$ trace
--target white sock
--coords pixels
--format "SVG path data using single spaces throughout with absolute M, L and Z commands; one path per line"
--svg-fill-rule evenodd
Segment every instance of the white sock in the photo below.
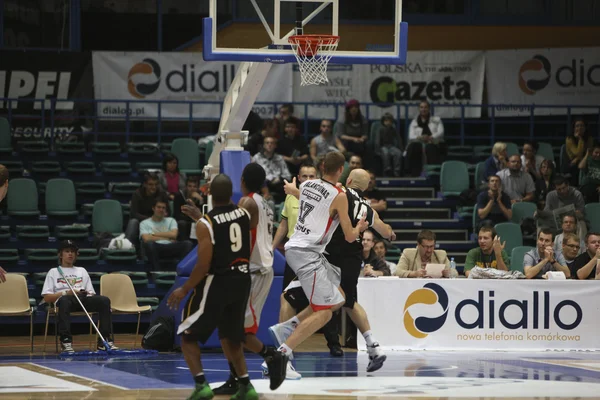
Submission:
M 201 372 L 195 375 L 196 376 L 203 376 L 204 374 L 205 373 Z
M 295 316 L 288 320 L 289 321 L 284 322 L 284 324 L 293 326 L 294 327 L 300 324 L 300 321 L 297 316 Z
M 363 333 L 363 336 L 366 342 L 367 346 L 373 346 L 373 344 L 377 343 L 377 342 L 373 335 L 371 330 L 370 330 Z
M 277 350 L 285 354 L 290 355 L 292 353 L 292 349 L 284 343 L 284 344 L 281 345 Z

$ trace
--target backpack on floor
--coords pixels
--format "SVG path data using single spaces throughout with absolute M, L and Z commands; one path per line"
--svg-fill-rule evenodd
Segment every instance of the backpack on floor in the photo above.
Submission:
M 152 322 L 148 330 L 142 340 L 142 346 L 144 349 L 161 351 L 171 351 L 173 348 L 175 328 L 174 317 L 159 317 Z

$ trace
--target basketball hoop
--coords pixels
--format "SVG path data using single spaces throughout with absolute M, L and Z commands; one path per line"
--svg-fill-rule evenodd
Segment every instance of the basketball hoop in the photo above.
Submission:
M 301 77 L 301 86 L 314 85 L 328 82 L 327 73 L 327 65 L 337 48 L 340 37 L 332 35 L 291 35 L 288 40 L 295 54 L 299 66 Z

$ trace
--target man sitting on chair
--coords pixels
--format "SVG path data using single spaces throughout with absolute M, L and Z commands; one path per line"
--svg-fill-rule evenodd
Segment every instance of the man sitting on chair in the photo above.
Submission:
M 104 296 L 96 295 L 89 276 L 84 268 L 74 266 L 78 253 L 78 247 L 72 240 L 65 240 L 60 243 L 58 250 L 59 262 L 63 272 L 64 278 L 56 268 L 52 268 L 48 273 L 42 291 L 44 301 L 49 304 L 54 303 L 58 308 L 57 321 L 62 351 L 68 353 L 74 353 L 72 345 L 72 337 L 70 327 L 70 312 L 82 311 L 81 306 L 75 297 L 77 295 L 88 312 L 99 312 L 99 331 L 107 341 L 110 348 L 106 349 L 100 338 L 98 338 L 97 350 L 118 350 L 111 338 L 112 329 L 110 299 Z M 65 278 L 69 280 L 75 292 L 70 290 Z

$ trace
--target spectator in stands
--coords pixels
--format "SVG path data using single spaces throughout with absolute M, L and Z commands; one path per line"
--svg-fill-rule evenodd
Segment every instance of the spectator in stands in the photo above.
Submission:
M 522 171 L 521 159 L 519 155 L 512 155 L 509 159 L 507 168 L 497 173 L 502 182 L 503 191 L 507 193 L 511 199 L 511 204 L 518 202 L 530 202 L 534 200 L 535 186 L 532 176 Z
M 561 252 L 555 252 L 552 246 L 553 242 L 553 234 L 551 230 L 547 229 L 542 229 L 538 234 L 537 247 L 524 255 L 523 265 L 525 275 L 527 279 L 543 279 L 547 272 L 554 271 L 559 271 L 564 273 L 566 278 L 570 278 L 570 271 Z
M 479 247 L 470 250 L 467 254 L 464 268 L 466 277 L 468 277 L 471 269 L 475 267 L 490 268 L 506 271 L 510 269 L 510 259 L 506 251 L 504 250 L 505 244 L 501 242 L 501 238 L 497 236 L 494 228 L 490 226 L 484 225 L 479 229 L 478 236 L 478 241 Z
M 8 190 L 9 180 L 9 171 L 4 165 L 0 164 L 0 203 L 5 198 Z M 5 282 L 6 278 L 5 277 L 6 271 L 0 266 L 0 283 Z
M 570 186 L 568 180 L 563 176 L 559 176 L 554 179 L 555 189 L 547 194 L 546 200 L 545 211 L 552 211 L 569 205 L 573 205 L 575 209 L 575 214 L 580 224 L 585 224 L 585 202 L 583 196 L 580 191 Z
M 545 160 L 543 156 L 537 154 L 539 146 L 537 142 L 531 141 L 526 141 L 523 146 L 523 154 L 521 155 L 522 171 L 529 173 L 534 181 L 541 177 L 540 169 L 541 163 Z
M 297 118 L 293 117 L 289 117 L 285 123 L 285 133 L 277 143 L 277 153 L 281 155 L 286 163 L 289 170 L 292 175 L 297 175 L 299 171 L 299 166 L 303 163 L 308 160 L 309 156 L 308 151 L 308 147 L 303 135 L 299 134 L 299 122 Z
M 181 191 L 185 190 L 186 182 L 186 174 L 179 171 L 178 164 L 178 159 L 176 155 L 172 153 L 167 153 L 163 159 L 163 165 L 162 169 L 158 174 L 161 190 L 167 194 L 170 200 L 173 200 L 176 194 L 181 190 Z
M 381 157 L 383 166 L 383 172 L 384 176 L 393 176 L 397 177 L 401 176 L 402 158 L 403 145 L 402 140 L 394 125 L 394 117 L 389 113 L 385 113 L 381 119 L 381 126 L 378 131 L 375 132 L 372 141 L 375 154 Z
M 555 168 L 554 163 L 550 160 L 543 160 L 540 166 L 540 178 L 536 179 L 535 185 L 536 189 L 535 192 L 537 200 L 538 209 L 544 210 L 546 202 L 546 197 L 549 192 L 555 189 L 554 183 L 555 173 Z
M 502 191 L 502 181 L 497 175 L 493 175 L 488 178 L 488 190 L 480 192 L 477 198 L 477 214 L 481 222 L 492 226 L 498 223 L 510 221 L 512 217 L 511 200 L 509 196 Z
M 446 266 L 442 273 L 442 277 L 455 277 L 459 274 L 454 270 L 450 270 L 450 263 L 445 250 L 435 250 L 436 242 L 436 237 L 435 233 L 429 230 L 422 230 L 417 237 L 417 248 L 405 248 L 402 253 L 397 266 L 395 275 L 404 278 L 422 278 L 427 277 L 426 264 L 445 264 Z
M 159 179 L 157 175 L 153 173 L 146 173 L 144 176 L 144 181 L 141 187 L 135 191 L 130 202 L 130 217 L 125 234 L 127 239 L 138 249 L 140 248 L 139 235 L 139 228 L 140 222 L 153 216 L 153 206 L 158 199 L 168 203 L 168 196 L 159 188 Z
M 108 343 L 109 349 L 106 349 L 105 344 L 98 338 L 97 346 L 98 350 L 114 350 L 118 349 L 114 344 L 112 338 L 112 327 L 110 303 L 110 299 L 104 296 L 97 295 L 93 287 L 88 273 L 84 268 L 75 266 L 79 248 L 72 240 L 66 240 L 61 242 L 58 248 L 58 260 L 64 276 L 55 268 L 50 269 L 45 279 L 41 294 L 47 304 L 54 304 L 58 307 L 57 322 L 62 352 L 75 353 L 72 344 L 72 336 L 70 326 L 70 312 L 83 311 L 75 296 L 78 296 L 86 310 L 99 313 L 99 330 Z M 74 291 L 69 288 L 65 278 L 69 280 Z
M 363 116 L 360 110 L 360 105 L 358 101 L 353 98 L 346 103 L 346 110 L 344 115 L 344 119 L 337 124 L 337 130 L 336 135 L 342 142 L 345 148 L 351 153 L 360 155 L 364 159 L 366 155 L 369 125 L 367 120 Z
M 391 272 L 384 259 L 383 259 L 376 254 L 373 249 L 375 243 L 373 231 L 369 230 L 364 231 L 362 239 L 363 251 L 362 255 L 363 259 L 363 275 L 367 277 L 387 276 L 391 276 Z
M 406 157 L 409 170 L 411 176 L 419 176 L 422 171 L 423 164 L 442 164 L 446 154 L 446 148 L 444 142 L 444 126 L 440 117 L 432 116 L 430 112 L 430 104 L 426 101 L 422 101 L 419 106 L 419 115 L 414 118 L 409 127 L 409 142 Z
M 577 219 L 575 214 L 565 214 L 562 218 L 562 233 L 556 236 L 554 243 L 554 253 L 561 253 L 564 246 L 563 242 L 566 236 L 572 234 L 576 234 L 577 230 Z M 585 244 L 582 239 L 578 246 L 578 251 L 576 254 L 576 256 L 583 253 L 586 249 Z
M 572 269 L 575 273 L 574 278 L 579 280 L 594 279 L 596 278 L 596 266 L 599 259 L 600 261 L 600 233 L 590 232 L 586 236 L 586 243 L 587 251 L 579 255 L 572 264 Z
M 185 257 L 192 250 L 192 243 L 188 241 L 177 241 L 178 233 L 178 228 L 175 219 L 166 216 L 168 203 L 161 199 L 157 199 L 152 209 L 153 213 L 152 217 L 144 220 L 140 224 L 140 238 L 142 241 L 146 256 L 154 271 L 161 271 L 160 259 L 168 257 L 181 258 Z
M 572 279 L 576 279 L 576 273 L 573 269 L 574 262 L 579 254 L 584 254 L 579 251 L 585 247 L 581 247 L 581 243 L 584 243 L 578 236 L 572 233 L 566 233 L 563 237 L 562 242 L 562 246 L 561 251 L 566 264 L 569 269 L 570 273 Z
M 284 180 L 291 180 L 291 174 L 282 156 L 275 153 L 277 146 L 277 138 L 270 136 L 264 137 L 263 147 L 263 151 L 256 154 L 252 159 L 253 161 L 262 166 L 266 173 L 267 186 L 271 194 L 277 202 L 283 201 L 284 193 L 283 188 Z
M 243 131 L 248 131 L 249 138 L 250 138 L 256 135 L 260 135 L 264 125 L 264 122 L 260 116 L 255 112 L 251 110 L 242 128 Z
M 483 177 L 485 182 L 488 182 L 488 177 L 495 175 L 500 171 L 504 170 L 508 166 L 507 145 L 502 142 L 496 142 L 492 149 L 492 154 L 485 162 L 484 169 L 484 173 Z
M 344 170 L 338 182 L 342 184 L 343 185 L 345 185 L 351 171 L 355 169 L 362 168 L 363 168 L 363 159 L 358 155 L 353 154 L 350 157 L 347 164 L 347 167 L 345 166 Z
M 578 184 L 578 169 L 579 164 L 585 157 L 589 149 L 592 149 L 594 145 L 594 139 L 587 130 L 585 122 L 583 119 L 576 119 L 574 125 L 573 133 L 567 136 L 565 146 L 566 157 L 564 165 L 561 165 L 562 172 L 565 174 L 570 174 L 571 178 L 570 177 L 571 184 L 576 185 Z
M 255 134 L 249 137 L 247 145 L 245 146 L 246 150 L 250 152 L 251 156 L 253 156 L 258 153 L 262 152 L 263 148 L 263 142 L 265 137 L 273 137 L 277 138 L 279 137 L 277 121 L 274 119 L 271 119 L 264 121 L 264 125 L 259 134 Z
M 186 181 L 186 189 L 177 193 L 173 201 L 173 218 L 177 221 L 178 231 L 178 240 L 189 240 L 192 224 L 197 222 L 182 212 L 182 206 L 186 205 L 188 199 L 192 201 L 197 208 L 202 209 L 202 205 L 205 203 L 202 195 L 199 191 L 199 183 L 197 177 L 188 177 Z
M 376 177 L 374 173 L 368 170 L 370 179 L 367 191 L 364 194 L 364 198 L 370 200 L 370 204 L 373 209 L 379 213 L 380 216 L 383 220 L 383 214 L 387 209 L 387 201 L 383 192 L 376 187 L 377 182 Z
M 292 104 L 287 103 L 282 105 L 279 110 L 279 114 L 275 117 L 274 121 L 276 125 L 277 137 L 280 138 L 284 136 L 285 132 L 285 127 L 286 123 L 289 118 L 293 117 L 294 112 L 294 108 Z
M 281 220 L 273 241 L 273 250 L 276 250 L 285 237 L 290 238 L 294 232 L 298 216 L 299 206 L 299 199 L 292 195 L 287 195 L 285 201 L 281 214 Z M 316 179 L 317 175 L 317 168 L 310 163 L 306 163 L 301 166 L 297 181 L 297 186 L 308 180 Z M 284 291 L 296 275 L 286 262 L 284 271 L 283 286 Z
M 585 157 L 581 161 L 578 166 L 579 170 L 584 172 L 584 177 L 580 189 L 587 203 L 597 202 L 599 201 L 600 181 L 600 144 L 595 142 L 593 149 L 589 149 Z
M 318 156 L 322 156 L 331 151 L 339 151 L 345 154 L 346 150 L 339 138 L 333 134 L 332 122 L 325 119 L 321 121 L 320 128 L 320 135 L 314 137 L 310 143 L 310 155 L 313 160 L 316 160 Z
M 391 262 L 386 260 L 386 256 L 387 248 L 386 243 L 382 240 L 375 240 L 374 246 L 373 249 L 376 255 L 385 261 L 390 270 L 390 274 L 393 276 L 396 272 L 397 265 Z

